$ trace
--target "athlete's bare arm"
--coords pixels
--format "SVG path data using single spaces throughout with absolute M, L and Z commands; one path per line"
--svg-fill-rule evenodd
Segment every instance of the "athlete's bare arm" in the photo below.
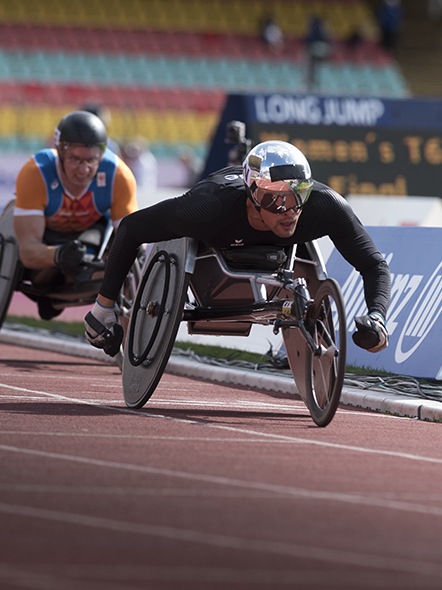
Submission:
M 55 252 L 58 246 L 48 246 L 42 242 L 45 229 L 45 217 L 37 215 L 27 215 L 25 216 L 14 216 L 14 228 L 19 244 L 19 249 L 21 262 L 26 268 L 33 269 L 38 269 L 49 268 L 55 266 L 54 260 Z

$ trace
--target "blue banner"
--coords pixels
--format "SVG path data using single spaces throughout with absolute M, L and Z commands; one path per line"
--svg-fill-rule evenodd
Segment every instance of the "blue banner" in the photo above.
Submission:
M 379 127 L 438 130 L 442 129 L 442 101 L 435 99 L 387 99 L 371 97 L 325 96 L 294 94 L 274 94 L 248 95 L 242 96 L 245 103 L 245 115 L 249 124 L 257 123 L 264 124 L 293 125 L 310 125 L 372 127 Z
M 362 280 L 358 272 L 344 260 L 338 252 L 334 249 L 327 263 L 327 274 L 337 279 L 343 292 L 346 307 L 348 334 L 348 346 L 347 361 L 351 364 L 385 370 L 400 375 L 442 380 L 442 228 L 402 227 L 368 227 L 369 233 L 389 264 L 392 281 L 392 294 L 390 307 L 387 317 L 387 326 L 390 337 L 388 348 L 376 354 L 369 353 L 355 346 L 351 338 L 354 328 L 354 317 L 367 313 L 364 298 Z

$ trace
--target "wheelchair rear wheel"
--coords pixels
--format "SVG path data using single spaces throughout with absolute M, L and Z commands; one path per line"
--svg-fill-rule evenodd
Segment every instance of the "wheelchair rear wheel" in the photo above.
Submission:
M 18 242 L 13 227 L 13 217 L 15 201 L 11 201 L 6 206 L 0 219 L 0 328 L 5 320 L 13 293 L 20 277 L 22 267 L 19 258 L 19 251 Z
M 123 374 L 123 390 L 126 406 L 133 408 L 140 408 L 148 401 L 155 389 L 163 373 L 169 359 L 180 323 L 186 298 L 189 275 L 186 271 L 189 239 L 185 238 L 154 244 L 143 274 L 132 310 L 124 351 Z
M 325 426 L 329 424 L 335 413 L 339 403 L 345 373 L 346 361 L 346 323 L 344 302 L 339 284 L 333 279 L 329 278 L 322 282 L 315 296 L 310 313 L 310 320 L 309 329 L 316 345 L 320 347 L 321 355 L 316 355 L 307 346 L 305 364 L 305 386 L 306 402 L 315 423 L 319 426 Z

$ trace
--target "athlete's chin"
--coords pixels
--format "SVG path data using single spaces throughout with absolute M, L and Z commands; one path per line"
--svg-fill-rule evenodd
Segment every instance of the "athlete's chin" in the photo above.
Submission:
M 72 183 L 77 189 L 82 190 L 86 189 L 90 184 L 92 180 L 93 179 L 81 179 L 81 180 L 77 178 Z
M 274 232 L 278 237 L 287 238 L 291 237 L 294 233 L 296 228 L 296 222 L 294 223 L 281 225 L 277 226 L 274 230 Z

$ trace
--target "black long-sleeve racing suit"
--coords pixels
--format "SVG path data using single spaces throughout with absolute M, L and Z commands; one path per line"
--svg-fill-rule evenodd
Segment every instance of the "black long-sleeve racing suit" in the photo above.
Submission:
M 112 300 L 116 300 L 124 280 L 136 256 L 140 244 L 156 242 L 183 237 L 193 237 L 219 249 L 224 248 L 270 244 L 285 245 L 304 243 L 323 236 L 329 236 L 342 256 L 361 273 L 363 278 L 365 297 L 369 313 L 378 312 L 385 318 L 390 300 L 390 275 L 388 266 L 367 232 L 345 199 L 324 184 L 314 181 L 312 192 L 302 211 L 294 234 L 288 238 L 281 238 L 270 231 L 261 231 L 253 229 L 248 221 L 246 203 L 248 194 L 242 176 L 240 165 L 223 169 L 210 175 L 182 196 L 164 201 L 129 215 L 122 220 L 109 255 L 100 294 Z

